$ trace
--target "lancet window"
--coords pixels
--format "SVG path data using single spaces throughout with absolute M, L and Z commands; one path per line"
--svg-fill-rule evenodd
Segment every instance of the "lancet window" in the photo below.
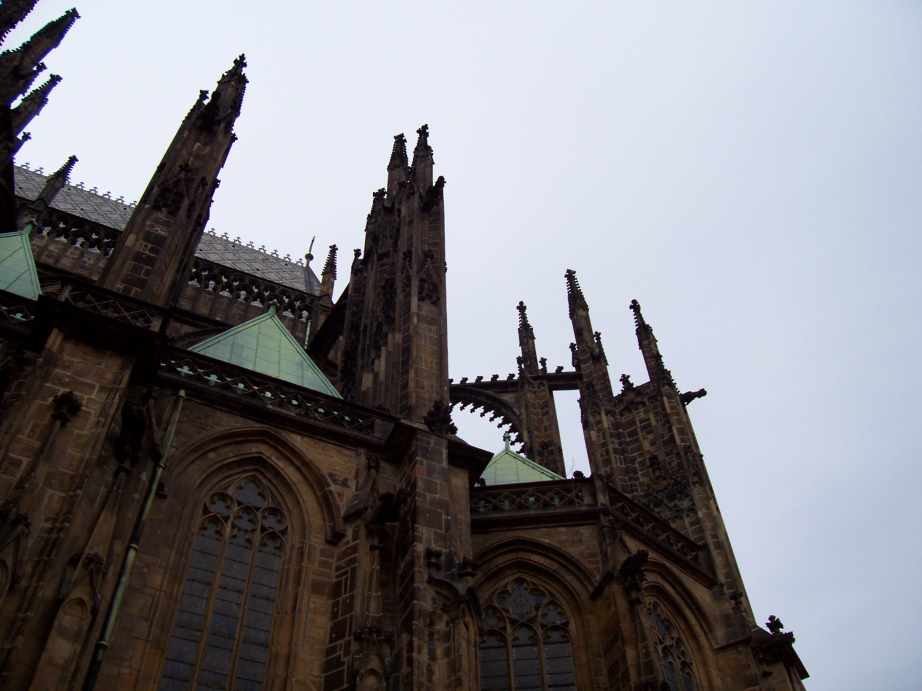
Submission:
M 546 589 L 526 579 L 516 578 L 498 592 L 484 612 L 484 632 L 480 647 L 481 675 L 481 691 L 576 691 L 571 644 L 570 622 L 566 611 Z
M 194 688 L 254 691 L 262 689 L 265 678 L 282 561 L 285 553 L 287 518 L 266 486 L 256 477 L 246 476 L 207 497 L 197 526 L 178 610 L 158 691 L 183 691 Z
M 659 655 L 666 684 L 671 691 L 696 691 L 697 687 L 690 658 L 674 626 L 663 614 L 658 604 L 652 602 L 648 607 L 649 618 L 654 632 L 654 638 Z

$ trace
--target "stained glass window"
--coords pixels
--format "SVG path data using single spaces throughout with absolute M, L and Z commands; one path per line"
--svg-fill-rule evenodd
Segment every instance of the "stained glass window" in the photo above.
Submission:
M 203 507 L 193 544 L 177 615 L 158 689 L 162 691 L 185 691 L 189 689 L 220 689 L 236 691 L 259 691 L 264 683 L 280 571 L 287 532 L 287 519 L 268 490 L 256 477 L 248 476 L 209 496 Z
M 544 588 L 518 577 L 499 591 L 484 613 L 484 634 L 480 644 L 481 691 L 576 691 L 568 617 L 565 611 Z
M 654 631 L 654 637 L 659 654 L 666 684 L 671 691 L 696 691 L 697 687 L 694 678 L 692 664 L 680 637 L 671 623 L 663 614 L 658 604 L 651 602 L 648 606 L 649 618 Z

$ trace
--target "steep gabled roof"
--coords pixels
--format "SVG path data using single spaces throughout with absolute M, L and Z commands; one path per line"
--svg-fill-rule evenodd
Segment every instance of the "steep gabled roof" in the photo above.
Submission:
M 329 395 L 342 397 L 278 318 L 274 303 L 268 312 L 194 346 L 189 350 Z
M 9 233 L 0 234 L 0 289 L 25 297 L 32 300 L 36 300 L 41 292 L 35 263 L 29 239 L 29 234 L 32 228 L 31 222 L 22 230 Z
M 487 486 L 557 480 L 566 479 L 548 469 L 511 450 L 508 433 L 505 437 L 505 448 L 493 457 L 483 472 L 481 476 Z

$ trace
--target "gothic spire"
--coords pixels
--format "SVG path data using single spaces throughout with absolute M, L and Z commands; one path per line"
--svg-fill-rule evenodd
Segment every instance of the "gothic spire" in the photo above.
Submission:
M 71 9 L 57 19 L 49 23 L 37 32 L 25 43 L 17 49 L 0 53 L 0 100 L 8 104 L 24 93 L 35 77 L 45 66 L 40 62 L 49 52 L 58 46 L 69 29 L 80 16 L 75 9 Z
M 336 244 L 329 245 L 329 252 L 321 276 L 330 274 L 335 281 L 337 275 L 336 271 L 337 267 L 336 262 L 337 252 L 338 248 Z
M 337 245 L 335 244 L 329 246 L 329 253 L 321 275 L 321 282 L 320 295 L 332 295 L 334 283 L 337 276 L 337 267 L 336 263 L 337 249 Z
M 642 314 L 639 302 L 635 299 L 630 302 L 630 308 L 633 313 L 635 324 L 635 331 L 651 382 L 658 382 L 672 383 L 671 373 L 665 367 L 652 329 L 646 322 Z
M 4 0 L 0 6 L 0 44 L 4 40 L 8 34 L 34 7 L 37 3 L 37 0 Z
M 527 317 L 527 308 L 524 302 L 520 301 L 517 306 L 519 314 L 519 323 L 518 330 L 521 352 L 522 353 L 520 361 L 525 372 L 529 374 L 537 374 L 539 371 L 539 363 L 537 357 L 534 333 Z
M 433 168 L 434 161 L 432 149 L 429 145 L 428 141 L 429 129 L 427 124 L 423 124 L 417 131 L 418 135 L 418 140 L 414 149 L 414 153 L 412 167 L 412 175 L 418 186 L 423 192 L 427 191 L 432 184 Z
M 14 135 L 18 136 L 25 128 L 41 111 L 48 101 L 48 96 L 53 88 L 63 79 L 56 74 L 52 74 L 46 82 L 26 95 L 11 113 L 13 130 Z
M 575 310 L 580 307 L 584 308 L 588 312 L 589 308 L 580 286 L 574 270 L 568 269 L 565 274 L 567 285 L 568 300 L 570 317 L 573 318 Z
M 72 154 L 60 168 L 47 178 L 43 187 L 37 198 L 28 203 L 20 212 L 18 216 L 17 227 L 23 228 L 30 219 L 40 221 L 62 188 L 68 183 L 70 174 L 78 160 L 76 156 Z M 37 229 L 41 224 L 36 224 Z
M 241 54 L 235 60 L 231 69 L 224 73 L 202 112 L 202 116 L 199 124 L 200 130 L 213 132 L 217 126 L 223 123 L 226 129 L 230 130 L 241 111 L 242 103 L 248 80 L 242 70 L 247 66 L 245 55 Z
M 243 72 L 246 62 L 242 55 L 235 60 L 232 68 L 223 74 L 210 98 L 203 91 L 183 121 L 124 229 L 99 280 L 105 288 L 159 305 L 172 304 L 185 284 L 195 251 L 209 217 L 213 194 L 219 183 L 218 175 L 236 138 L 232 128 L 240 110 L 247 79 Z
M 395 136 L 390 159 L 387 167 L 388 173 L 387 196 L 392 199 L 396 193 L 399 185 L 406 181 L 409 168 L 406 145 L 406 139 L 403 133 Z

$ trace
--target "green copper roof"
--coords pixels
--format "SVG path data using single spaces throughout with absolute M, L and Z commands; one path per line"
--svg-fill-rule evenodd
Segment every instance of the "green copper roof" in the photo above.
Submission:
M 189 350 L 330 395 L 341 397 L 333 386 L 293 337 L 275 314 L 276 309 L 274 303 L 266 313 L 194 346 Z
M 481 476 L 487 486 L 557 480 L 566 479 L 519 454 L 510 449 L 510 436 L 507 432 L 504 436 L 505 448 L 494 456 L 485 469 Z
M 31 246 L 29 242 L 29 235 L 34 223 L 30 221 L 23 230 L 9 233 L 0 234 L 0 289 L 34 300 L 40 295 L 41 291 Z

